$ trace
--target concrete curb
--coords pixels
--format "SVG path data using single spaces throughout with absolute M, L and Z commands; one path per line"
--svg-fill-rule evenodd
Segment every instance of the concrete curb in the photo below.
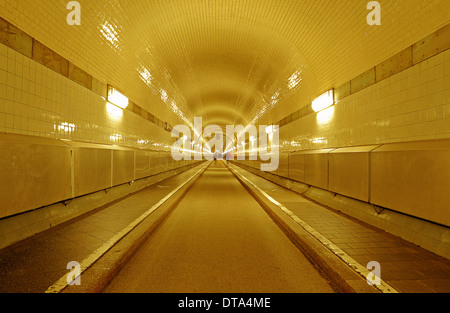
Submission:
M 344 293 L 377 293 L 380 291 L 367 284 L 366 280 L 352 269 L 337 256 L 299 225 L 289 216 L 252 186 L 243 180 L 232 170 L 231 171 L 233 174 L 254 198 L 264 209 L 271 218 L 290 239 L 305 255 L 312 263 L 332 285 L 337 292 Z
M 186 184 L 176 192 L 160 206 L 140 223 L 131 231 L 112 247 L 81 274 L 81 285 L 66 286 L 59 292 L 64 293 L 100 293 L 109 283 L 113 278 L 146 240 L 158 229 L 174 210 L 192 186 L 204 172 L 209 165 L 203 168 Z

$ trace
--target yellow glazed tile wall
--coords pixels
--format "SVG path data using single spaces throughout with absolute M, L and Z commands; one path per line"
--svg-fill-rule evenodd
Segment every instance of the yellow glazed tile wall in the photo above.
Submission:
M 124 91 L 131 100 L 143 106 L 148 111 L 173 125 L 180 123 L 176 116 L 172 115 L 160 97 L 151 90 L 141 80 L 139 76 L 137 60 L 133 58 L 129 61 L 130 54 L 133 56 L 145 47 L 129 46 L 125 48 L 122 44 L 127 32 L 123 30 L 133 25 L 136 19 L 127 16 L 124 7 L 134 8 L 142 6 L 133 1 L 126 5 L 118 1 L 80 1 L 82 12 L 82 27 L 71 27 L 66 22 L 66 17 L 69 12 L 66 8 L 68 1 L 64 0 L 55 0 L 40 2 L 25 0 L 13 0 L 0 2 L 0 15 L 25 32 L 38 40 L 93 76 L 109 83 Z M 117 33 L 117 37 L 111 43 L 104 35 L 106 24 L 107 32 L 111 31 Z M 140 32 L 130 32 L 133 36 Z M 140 44 L 145 40 L 136 40 Z M 139 14 L 139 10 L 134 12 Z
M 345 98 L 335 104 L 333 114 L 327 119 L 321 119 L 319 114 L 310 114 L 294 122 L 287 125 L 280 130 L 280 142 L 284 150 L 295 150 L 312 149 L 398 142 L 450 138 L 450 49 Z
M 127 110 L 121 110 L 115 107 L 111 110 L 105 99 L 97 94 L 0 43 L 0 132 L 48 137 L 105 144 L 117 144 L 130 146 L 163 149 L 167 148 L 173 140 L 168 132 Z
M 354 0 L 263 0 L 222 1 L 194 0 L 184 1 L 86 0 L 80 1 L 82 8 L 82 27 L 70 27 L 66 22 L 68 0 L 8 0 L 0 2 L 0 15 L 10 22 L 100 80 L 107 81 L 130 94 L 130 98 L 148 111 L 173 125 L 180 124 L 174 111 L 179 108 L 190 118 L 211 108 L 222 113 L 217 120 L 234 122 L 239 116 L 249 121 L 258 116 L 261 123 L 277 121 L 299 109 L 329 87 L 342 84 L 426 36 L 449 22 L 449 2 L 445 0 L 424 1 L 420 0 L 381 0 L 383 24 L 379 27 L 369 27 L 366 22 L 368 1 Z M 289 80 L 296 71 L 304 72 L 302 84 L 294 94 L 287 88 Z M 153 77 L 153 90 L 144 84 L 137 73 L 144 66 Z M 215 103 L 216 97 L 207 97 L 210 92 L 234 93 L 224 105 Z M 171 101 L 161 100 L 163 93 L 176 100 L 176 109 Z M 114 39 L 104 36 L 105 32 L 115 33 Z M 234 111 L 229 119 L 224 113 Z
M 213 121 L 236 121 L 242 111 L 248 121 L 258 115 L 260 123 L 272 123 L 301 108 L 330 86 L 339 86 L 449 23 L 449 2 L 445 0 L 381 1 L 383 22 L 381 27 L 371 27 L 366 24 L 367 3 L 358 0 L 250 1 L 211 1 L 203 0 L 181 1 L 90 0 L 80 1 L 82 8 L 82 27 L 71 27 L 66 22 L 68 0 L 33 1 L 29 0 L 2 0 L 0 4 L 0 16 L 101 81 L 109 83 L 124 91 L 130 98 L 149 112 L 174 125 L 180 124 L 173 101 L 164 101 L 163 94 L 178 99 L 188 99 L 187 103 L 176 101 L 177 106 L 192 113 L 208 112 Z M 41 112 L 35 110 L 25 118 L 23 99 L 30 96 L 14 91 L 8 78 L 16 70 L 12 66 L 6 76 L 6 98 L 17 97 L 18 108 L 13 109 L 10 101 L 2 105 L 0 120 L 4 120 L 3 129 L 16 132 L 32 132 L 44 135 L 69 136 L 103 143 L 111 138 L 119 142 L 145 140 L 151 125 L 137 126 L 144 121 L 130 117 L 126 111 L 121 123 L 112 121 L 104 112 L 104 105 L 87 91 L 74 93 L 92 104 L 80 111 L 66 105 L 42 102 L 42 96 L 34 97 Z M 378 92 L 378 87 L 372 87 L 342 101 L 343 106 L 336 106 L 335 117 L 331 122 L 319 126 L 313 117 L 302 118 L 300 127 L 289 126 L 281 132 L 285 141 L 306 141 L 310 146 L 345 145 L 381 137 L 377 131 L 388 132 L 388 140 L 405 137 L 406 126 L 400 116 L 411 112 L 399 109 L 398 114 L 385 113 L 389 108 L 366 97 L 367 92 Z M 304 71 L 302 85 L 292 94 L 287 87 L 294 70 Z M 138 72 L 143 65 L 153 77 L 151 88 L 143 82 Z M 374 107 L 384 106 L 376 111 L 369 105 L 347 112 L 345 108 L 355 106 L 354 102 L 368 102 Z M 71 123 L 59 110 L 72 110 L 77 117 Z M 65 129 L 64 134 L 52 134 L 56 121 Z M 227 103 L 216 95 L 234 93 Z M 38 94 L 49 93 L 48 86 L 39 88 Z M 392 123 L 399 126 L 381 128 L 381 124 Z M 116 135 L 112 131 L 118 125 L 122 133 Z M 116 33 L 113 39 L 107 37 L 108 32 Z M 445 125 L 434 125 L 435 129 L 445 128 Z M 71 132 L 72 128 L 80 129 L 77 133 Z M 27 110 L 34 105 L 24 105 Z M 137 129 L 136 135 L 129 128 Z M 63 101 L 78 101 L 71 98 Z M 400 95 L 389 95 L 394 99 Z

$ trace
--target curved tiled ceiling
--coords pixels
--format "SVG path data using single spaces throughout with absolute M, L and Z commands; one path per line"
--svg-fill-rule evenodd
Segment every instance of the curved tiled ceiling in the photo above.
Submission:
M 68 11 L 64 0 L 42 2 L 19 0 L 3 8 L 1 14 L 23 30 L 98 78 L 119 88 L 143 108 L 174 125 L 184 122 L 192 122 L 195 116 L 203 117 L 203 125 L 214 124 L 220 125 L 274 122 L 306 105 L 317 95 L 354 77 L 450 22 L 448 1 L 399 0 L 395 1 L 381 1 L 382 26 L 369 26 L 366 21 L 368 1 L 354 0 L 301 0 L 181 0 L 177 1 L 105 0 L 80 0 L 82 12 L 81 26 L 70 26 L 65 22 Z

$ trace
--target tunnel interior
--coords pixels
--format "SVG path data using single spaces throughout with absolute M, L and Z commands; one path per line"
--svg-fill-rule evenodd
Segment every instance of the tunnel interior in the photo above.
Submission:
M 0 249 L 170 177 L 211 161 L 222 170 L 229 163 L 301 193 L 312 199 L 414 242 L 437 254 L 449 258 L 450 186 L 450 2 L 445 0 L 429 1 L 323 1 L 309 0 L 169 1 L 97 0 L 40 2 L 28 0 L 7 0 L 0 3 L 0 189 Z M 210 175 L 220 181 L 221 171 L 213 171 Z

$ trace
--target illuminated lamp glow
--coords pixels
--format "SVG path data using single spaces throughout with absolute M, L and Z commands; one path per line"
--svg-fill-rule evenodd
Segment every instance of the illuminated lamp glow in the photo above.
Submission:
M 312 108 L 314 112 L 319 112 L 328 108 L 334 104 L 334 91 L 333 89 L 326 92 L 312 101 Z
M 317 113 L 317 120 L 320 125 L 327 124 L 333 119 L 335 108 L 336 107 L 332 106 L 328 108 Z
M 109 102 L 107 102 L 106 108 L 109 115 L 114 118 L 122 118 L 123 114 L 123 110 L 115 105 Z
M 123 109 L 127 108 L 129 104 L 129 99 L 124 95 L 117 90 L 110 86 L 108 88 L 108 96 L 107 101 Z

